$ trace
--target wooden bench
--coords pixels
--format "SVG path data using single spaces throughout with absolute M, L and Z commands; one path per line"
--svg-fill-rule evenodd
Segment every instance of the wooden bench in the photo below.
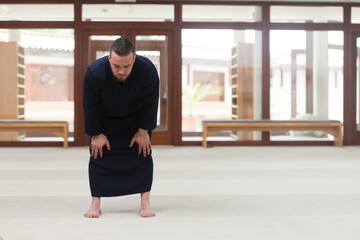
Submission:
M 52 133 L 55 135 L 64 139 L 63 147 L 66 148 L 68 147 L 68 123 L 65 121 L 38 121 L 20 120 L 4 119 L 0 119 L 0 131 L 21 131 L 25 132 L 32 131 L 41 132 L 39 131 Z
M 204 120 L 202 122 L 203 134 L 203 140 L 202 145 L 205 149 L 207 146 L 207 137 L 214 135 L 219 132 L 224 130 L 237 131 L 266 131 L 264 132 L 273 131 L 287 131 L 291 130 L 298 131 L 312 131 L 319 130 L 331 135 L 334 136 L 334 146 L 342 147 L 343 142 L 342 137 L 342 124 L 340 121 L 332 120 L 303 120 L 305 121 L 297 120 Z

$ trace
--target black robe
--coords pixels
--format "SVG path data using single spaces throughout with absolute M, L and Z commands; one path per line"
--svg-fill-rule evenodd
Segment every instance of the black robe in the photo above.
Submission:
M 142 154 L 138 155 L 138 146 L 136 143 L 130 148 L 130 141 L 139 128 L 147 130 L 151 138 L 151 131 L 156 127 L 159 91 L 159 79 L 156 68 L 147 58 L 137 55 L 131 73 L 126 81 L 122 83 L 117 80 L 112 73 L 108 57 L 106 56 L 97 60 L 88 67 L 84 80 L 84 94 L 83 98 L 85 121 L 85 133 L 91 136 L 97 135 L 102 133 L 107 136 L 110 143 L 110 152 L 104 145 L 103 152 L 103 158 L 98 157 L 97 160 L 90 156 L 89 167 L 89 180 L 92 197 L 104 197 L 117 196 L 147 192 L 151 190 L 153 175 L 153 162 L 151 154 L 144 158 Z

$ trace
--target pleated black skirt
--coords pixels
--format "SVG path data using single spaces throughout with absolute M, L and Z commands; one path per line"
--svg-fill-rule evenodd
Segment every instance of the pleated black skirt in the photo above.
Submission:
M 107 150 L 105 146 L 103 149 L 103 158 L 94 159 L 90 153 L 89 170 L 89 180 L 91 193 L 93 197 L 105 197 L 120 196 L 146 192 L 150 191 L 151 189 L 153 178 L 153 160 L 151 154 L 144 158 L 142 154 L 138 155 L 138 145 L 135 143 L 131 148 L 129 147 L 130 141 L 124 141 L 118 142 L 110 141 L 111 150 Z

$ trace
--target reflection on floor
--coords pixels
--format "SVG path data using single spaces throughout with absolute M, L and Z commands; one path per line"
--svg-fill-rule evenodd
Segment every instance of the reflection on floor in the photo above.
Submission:
M 329 135 L 323 136 L 325 137 L 306 136 L 302 136 L 284 135 L 280 135 L 278 136 L 271 136 L 270 139 L 272 141 L 332 141 L 334 140 L 333 136 Z M 236 141 L 236 138 L 231 137 L 227 136 L 223 136 L 219 137 L 215 136 L 211 136 L 206 139 L 209 141 Z M 182 137 L 183 142 L 184 141 L 202 141 L 202 137 L 198 136 L 192 137 L 193 136 L 189 137 Z
M 19 141 L 24 141 L 28 142 L 35 141 L 54 142 L 60 142 L 58 141 L 62 142 L 63 140 L 63 138 L 59 137 L 26 137 L 22 139 Z M 69 142 L 73 142 L 74 141 L 74 137 L 69 137 L 68 140 Z

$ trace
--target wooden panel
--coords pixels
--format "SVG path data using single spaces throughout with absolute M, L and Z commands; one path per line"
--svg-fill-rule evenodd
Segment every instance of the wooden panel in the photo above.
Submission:
M 230 78 L 232 93 L 232 119 L 253 119 L 254 117 L 253 108 L 254 110 L 254 78 L 253 55 L 253 44 L 239 42 L 236 46 L 232 48 L 231 71 L 231 80 Z M 236 137 L 240 140 L 253 140 L 253 133 L 249 132 L 235 132 Z
M 0 42 L 0 113 L 0 119 L 24 119 L 25 92 L 24 79 L 25 70 L 24 59 L 24 49 L 15 42 Z M 17 140 L 21 138 L 22 134 L 17 132 L 12 133 L 0 133 L 0 140 Z

